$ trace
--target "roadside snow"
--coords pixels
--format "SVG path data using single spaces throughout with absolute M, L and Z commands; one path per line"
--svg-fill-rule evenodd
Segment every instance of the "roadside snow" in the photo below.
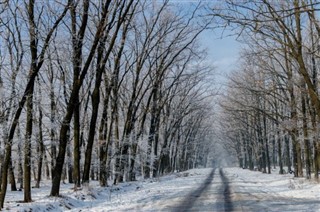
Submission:
M 259 172 L 255 172 L 236 168 L 227 168 L 223 170 L 227 173 L 231 182 L 233 193 L 232 199 L 235 206 L 242 211 L 309 211 L 307 212 L 316 211 L 320 211 L 320 184 L 315 182 L 314 180 L 307 180 L 303 178 L 294 178 L 291 174 L 281 175 L 277 174 L 279 170 L 273 170 L 271 174 L 263 174 Z
M 61 184 L 61 192 L 62 198 L 49 197 L 51 182 L 47 180 L 43 182 L 40 189 L 32 189 L 32 197 L 35 202 L 29 203 L 20 203 L 23 198 L 23 191 L 18 191 L 14 192 L 8 191 L 6 199 L 4 211 L 73 211 L 71 212 L 85 211 L 181 211 L 184 205 L 190 207 L 195 211 L 217 211 L 224 210 L 224 204 L 225 200 L 222 181 L 219 174 L 219 169 L 216 169 L 214 176 L 209 179 L 209 176 L 212 169 L 195 169 L 184 172 L 176 173 L 167 176 L 148 180 L 124 183 L 119 185 L 103 188 L 99 187 L 98 182 L 92 181 L 90 186 L 77 191 L 73 191 L 73 185 L 69 184 Z M 320 211 L 320 184 L 312 180 L 306 180 L 302 178 L 295 178 L 291 175 L 279 175 L 277 170 L 274 170 L 272 175 L 235 168 L 223 168 L 224 174 L 229 181 L 230 195 L 234 211 Z

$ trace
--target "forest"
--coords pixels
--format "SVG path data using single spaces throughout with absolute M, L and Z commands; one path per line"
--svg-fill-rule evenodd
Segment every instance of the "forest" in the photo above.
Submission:
M 221 7 L 214 10 L 213 15 L 218 17 L 220 23 L 239 33 L 237 38 L 244 44 L 239 61 L 239 66 L 230 74 L 227 88 L 220 102 L 223 109 L 219 120 L 224 130 L 220 132 L 220 137 L 224 139 L 225 146 L 232 147 L 233 153 L 237 156 L 240 167 L 261 171 L 269 174 L 274 167 L 279 166 L 281 174 L 290 173 L 297 177 L 302 177 L 319 179 L 320 159 L 319 125 L 320 117 L 319 73 L 319 37 L 320 33 L 319 10 L 319 2 L 311 0 L 275 1 L 260 0 L 262 1 L 228 1 Z
M 320 159 L 320 110 L 319 71 L 320 56 L 319 41 L 320 37 L 319 2 L 315 0 L 261 0 L 189 1 L 185 3 L 172 0 L 39 0 L 0 0 L 0 196 L 0 209 L 4 207 L 7 190 L 23 190 L 24 196 L 23 202 L 32 202 L 32 189 L 39 188 L 43 180 L 51 180 L 50 196 L 60 197 L 60 183 L 72 184 L 75 191 L 93 181 L 98 181 L 101 188 L 139 179 L 157 178 L 168 173 L 209 166 L 219 160 L 216 142 L 223 146 L 229 153 L 237 158 L 240 167 L 271 174 L 272 167 L 280 167 L 280 174 L 292 173 L 296 177 L 302 177 L 319 179 Z M 207 59 L 208 47 L 201 44 L 201 36 L 204 31 L 221 32 L 221 36 L 235 36 L 243 47 L 236 67 L 229 73 L 227 83 L 219 89 L 215 77 L 216 67 Z M 226 29 L 230 34 L 223 34 Z
M 184 170 L 194 167 L 205 166 L 212 136 L 212 98 L 216 95 L 211 86 L 214 69 L 205 62 L 206 52 L 199 44 L 199 35 L 209 27 L 211 17 L 202 18 L 203 4 L 197 4 L 186 7 L 166 1 L 107 0 L 103 1 L 79 0 L 60 1 L 10 0 L 1 0 L 0 5 L 0 137 L 0 161 L 1 167 L 0 208 L 3 208 L 8 184 L 12 190 L 24 190 L 24 202 L 32 202 L 32 188 L 39 188 L 42 179 L 52 180 L 50 196 L 59 196 L 60 183 L 65 182 L 74 184 L 74 190 L 88 184 L 90 180 L 98 180 L 101 187 L 108 186 L 108 181 L 116 184 L 126 181 L 134 181 L 139 177 L 150 178 L 177 170 Z

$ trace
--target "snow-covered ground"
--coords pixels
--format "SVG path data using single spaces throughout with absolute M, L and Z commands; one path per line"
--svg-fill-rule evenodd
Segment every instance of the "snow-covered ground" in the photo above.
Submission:
M 274 170 L 272 174 L 264 174 L 257 172 L 232 168 L 233 169 L 225 169 L 226 174 L 231 182 L 232 188 L 232 199 L 234 207 L 242 211 L 286 211 L 290 212 L 292 211 L 307 212 L 320 211 L 320 184 L 312 180 L 307 180 L 303 178 L 293 178 L 293 175 L 288 174 L 286 175 L 278 175 L 278 170 Z
M 223 168 L 223 179 L 218 168 L 210 175 L 212 169 L 195 169 L 184 172 L 176 173 L 163 177 L 141 181 L 131 182 L 105 188 L 99 187 L 97 182 L 91 182 L 89 187 L 76 191 L 73 190 L 73 185 L 64 183 L 61 187 L 61 193 L 64 198 L 57 198 L 49 197 L 50 187 L 50 181 L 43 182 L 40 189 L 32 189 L 32 195 L 34 202 L 30 203 L 20 203 L 23 198 L 23 191 L 18 191 L 14 192 L 8 191 L 6 199 L 4 211 L 115 211 L 185 211 L 189 209 L 193 211 L 226 211 L 230 210 L 237 211 L 320 211 L 320 184 L 311 180 L 306 180 L 302 178 L 295 178 L 291 175 L 278 175 L 276 170 L 270 175 L 237 168 Z

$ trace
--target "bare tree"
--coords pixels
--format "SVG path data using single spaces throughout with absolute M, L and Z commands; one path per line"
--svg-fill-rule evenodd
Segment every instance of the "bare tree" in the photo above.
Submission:
M 74 49 L 76 57 L 72 58 L 75 60 L 84 61 L 82 66 L 82 62 L 76 67 L 76 74 L 77 78 L 74 79 L 72 90 L 68 103 L 67 108 L 60 130 L 60 135 L 59 142 L 60 140 L 59 151 L 54 171 L 55 174 L 53 178 L 52 187 L 50 195 L 53 196 L 59 196 L 60 184 L 61 177 L 64 161 L 67 142 L 67 136 L 69 129 L 69 124 L 72 118 L 74 111 L 74 107 L 77 106 L 77 99 L 78 93 L 88 72 L 91 63 L 95 55 L 99 42 L 103 36 L 104 31 L 108 23 L 107 17 L 109 13 L 109 8 L 111 1 L 107 1 L 106 3 L 102 5 L 102 11 L 100 16 L 100 20 L 98 23 L 90 49 L 88 56 L 85 61 L 83 58 L 81 51 L 83 47 L 83 39 L 78 39 L 83 36 L 87 27 L 86 19 L 88 18 L 88 14 L 84 13 L 84 19 L 82 19 L 82 23 L 77 37 L 74 37 L 75 44 Z M 84 7 L 84 11 L 88 11 L 90 3 L 89 1 L 85 1 Z
M 11 158 L 11 154 L 12 142 L 17 125 L 23 108 L 28 98 L 32 96 L 36 76 L 37 76 L 43 64 L 45 55 L 51 39 L 52 35 L 59 25 L 59 24 L 66 14 L 68 10 L 69 5 L 67 4 L 62 12 L 53 23 L 48 32 L 43 42 L 43 46 L 39 54 L 37 54 L 36 41 L 37 37 L 36 37 L 34 21 L 34 1 L 30 0 L 28 10 L 30 25 L 30 50 L 33 55 L 32 58 L 35 59 L 30 65 L 30 74 L 22 97 L 19 102 L 19 105 L 17 110 L 14 114 L 13 120 L 10 126 L 9 134 L 5 144 L 5 154 L 3 166 L 2 177 L 2 183 L 0 195 L 0 208 L 3 208 L 7 185 L 7 173 L 9 165 Z M 25 201 L 31 201 L 31 194 L 29 195 L 28 187 L 25 192 Z M 31 103 L 28 105 L 31 106 Z M 29 124 L 30 126 L 33 124 Z

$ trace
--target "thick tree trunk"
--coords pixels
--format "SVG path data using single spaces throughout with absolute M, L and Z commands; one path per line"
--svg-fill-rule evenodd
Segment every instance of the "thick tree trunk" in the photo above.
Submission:
M 80 154 L 81 156 L 80 149 L 80 109 L 79 96 L 80 95 L 76 96 L 74 112 L 73 119 L 74 117 L 73 123 L 74 121 L 74 131 L 73 129 L 74 139 L 73 158 L 74 162 L 73 173 L 73 178 L 75 185 L 74 184 L 75 188 L 76 188 L 81 186 L 80 167 Z
M 277 136 L 278 152 L 279 167 L 280 171 L 279 169 L 279 174 L 284 174 L 283 165 L 282 149 L 280 134 L 280 130 L 278 128 L 277 131 Z
M 286 164 L 288 169 L 287 171 L 288 173 L 292 171 L 291 157 L 290 154 L 291 156 L 290 151 L 290 140 L 288 135 L 285 135 L 284 140 L 285 138 L 285 146 L 286 160 Z
M 275 137 L 273 134 L 272 139 L 272 161 L 273 167 L 275 170 L 277 163 L 277 159 L 276 148 L 277 150 L 276 145 Z
M 43 160 L 45 152 L 45 147 L 43 141 L 42 123 L 42 118 L 43 116 L 41 106 L 39 106 L 39 126 L 38 124 L 39 129 L 39 133 L 38 150 L 39 158 L 38 162 L 38 166 L 37 179 L 35 187 L 38 188 L 40 188 L 40 184 L 42 175 Z
M 0 163 L 1 167 L 0 165 L 0 176 L 2 176 L 2 163 Z M 1 192 L 2 184 L 2 178 L 0 178 L 0 190 Z M 4 159 L 1 155 L 0 157 L 1 161 L 4 160 Z
M 11 191 L 17 191 L 17 189 L 15 179 L 14 171 L 12 163 L 12 159 L 10 162 L 9 171 L 9 179 L 11 186 Z
M 10 142 L 6 143 L 5 150 L 4 162 L 3 163 L 1 173 L 1 183 L 0 200 L 0 208 L 3 208 L 4 206 L 4 201 L 6 193 L 7 188 L 7 184 L 8 170 L 9 164 L 11 160 L 11 146 L 12 140 L 11 138 Z
M 107 159 L 108 145 L 106 142 L 106 140 L 99 140 L 100 144 L 99 142 L 100 151 L 99 154 L 100 164 L 99 168 L 100 168 L 99 174 L 99 178 L 100 186 L 103 187 L 108 186 L 108 179 L 107 166 L 106 168 L 107 163 Z
M 264 133 L 263 137 L 265 145 L 266 157 L 266 163 L 268 170 L 268 174 L 271 174 L 271 166 L 269 152 L 269 140 L 267 136 L 267 124 L 266 115 L 264 112 L 263 117 Z M 265 99 L 264 102 L 264 109 L 266 109 L 265 103 Z
M 115 163 L 115 170 L 119 170 L 121 158 L 121 152 L 119 128 L 119 118 L 118 105 L 117 103 L 115 107 L 114 118 L 114 126 L 113 124 L 114 130 L 114 137 L 116 149 L 116 155 L 117 155 Z M 123 181 L 123 179 L 121 179 L 122 178 L 125 176 L 121 175 L 121 172 L 116 172 L 115 175 L 114 182 L 115 180 L 114 184 L 118 183 L 120 177 L 120 180 L 121 181 Z M 115 101 L 118 102 L 118 100 Z M 110 156 L 109 158 L 111 158 Z
M 277 139 L 278 155 L 279 172 L 279 174 L 284 174 L 283 165 L 282 147 L 281 141 L 282 141 L 280 136 L 279 117 L 278 106 L 278 102 L 279 101 L 275 100 L 275 108 L 276 112 L 275 110 L 276 120 L 276 131 Z
M 47 154 L 45 150 L 44 155 L 44 157 L 45 169 L 46 167 L 45 171 L 45 175 L 47 180 L 51 179 L 50 178 L 50 172 L 49 163 L 47 158 Z
M 150 125 L 149 129 L 147 149 L 147 158 L 146 165 L 144 168 L 144 178 L 151 178 L 150 174 L 154 171 L 154 162 L 152 158 L 153 154 L 155 159 L 157 153 L 154 151 L 158 149 L 157 148 L 158 143 L 156 142 L 158 131 L 157 125 L 158 126 L 157 121 L 159 117 L 157 117 L 158 113 L 158 93 L 159 85 L 156 81 L 151 94 L 152 98 L 151 117 Z M 152 147 L 154 148 L 152 152 Z
M 253 159 L 252 140 L 251 142 L 249 138 L 247 138 L 247 147 L 249 164 L 249 168 L 250 170 L 254 170 L 254 163 Z
M 66 166 L 68 174 L 67 173 L 68 179 L 68 183 L 72 184 L 73 182 L 74 184 L 73 175 L 73 168 L 74 170 L 72 161 L 71 146 L 71 141 L 69 137 L 68 141 L 67 148 L 67 162 Z
M 108 119 L 107 121 L 108 115 L 108 109 L 110 94 L 110 89 L 108 85 L 106 83 L 105 88 L 105 95 L 103 103 L 103 109 L 99 130 L 99 150 L 100 167 L 99 165 L 100 171 L 100 176 L 99 180 L 100 182 L 100 186 L 104 187 L 108 185 L 107 179 L 108 179 L 109 174 L 107 170 L 107 163 L 109 146 L 109 142 L 107 142 L 108 128 Z
M 32 147 L 31 143 L 33 119 L 33 90 L 34 86 L 32 86 L 29 96 L 27 98 L 27 117 L 26 130 L 26 134 L 24 150 L 24 198 L 24 202 L 30 202 L 32 201 L 31 194 L 31 161 Z
M 164 137 L 164 143 L 163 143 L 161 151 L 159 157 L 159 173 L 162 174 L 169 172 L 171 170 L 170 167 L 170 156 L 169 145 L 170 147 L 169 140 L 169 136 L 167 131 Z M 172 134 L 172 137 L 174 137 L 176 132 L 176 128 Z
M 154 178 L 158 176 L 159 172 L 158 168 L 159 168 L 158 148 L 159 146 L 160 123 L 160 108 L 158 108 L 156 116 L 156 130 L 154 138 L 154 151 L 153 149 L 154 154 L 153 171 L 153 176 Z
M 303 91 L 305 86 L 301 86 L 301 95 L 301 103 L 303 119 L 303 127 L 304 143 L 305 157 L 304 155 L 306 170 L 306 178 L 309 179 L 311 178 L 311 161 L 310 145 L 309 138 L 307 117 L 306 104 L 305 94 Z
M 89 177 L 90 171 L 91 161 L 93 146 L 94 138 L 96 127 L 96 123 L 98 112 L 99 105 L 100 99 L 100 94 L 99 90 L 100 88 L 100 84 L 101 78 L 96 80 L 100 81 L 96 83 L 98 84 L 98 86 L 96 85 L 91 98 L 92 98 L 92 115 L 90 123 L 89 135 L 88 139 L 87 146 L 85 154 L 85 160 L 83 176 L 82 181 L 83 184 L 89 183 Z
M 60 183 L 61 179 L 65 156 L 67 142 L 68 140 L 69 127 L 70 128 L 69 124 L 71 121 L 73 114 L 76 100 L 75 100 L 80 88 L 80 85 L 75 84 L 73 88 L 73 91 L 70 97 L 69 103 L 67 108 L 66 115 L 62 123 L 60 130 L 59 147 L 59 151 L 56 160 L 55 166 L 53 170 L 52 188 L 51 189 L 50 195 L 53 196 L 59 196 L 60 187 Z
M 20 127 L 18 127 L 17 132 L 17 137 L 19 140 L 17 148 L 18 146 L 18 153 L 19 151 L 18 158 L 18 176 L 17 183 L 19 183 L 20 184 L 19 189 L 21 192 L 23 188 L 23 158 L 22 159 L 23 155 L 23 150 L 21 144 L 23 139 L 21 138 L 21 134 Z
M 33 125 L 33 102 L 34 84 L 35 78 L 30 87 L 29 93 L 26 98 L 27 115 L 26 126 L 26 133 L 24 151 L 24 202 L 32 202 L 31 193 L 31 158 L 32 148 L 31 144 Z M 30 0 L 28 7 L 28 18 L 30 29 L 29 28 L 30 42 L 31 61 L 30 68 L 30 73 L 36 72 L 37 68 L 37 61 L 38 57 L 37 48 L 37 41 L 36 27 L 34 21 L 34 0 Z
M 266 155 L 266 151 L 265 146 L 266 148 L 265 140 L 263 135 L 262 128 L 261 124 L 262 124 L 261 120 L 261 116 L 260 112 L 257 112 L 256 115 L 257 121 L 256 126 L 257 124 L 257 138 L 259 149 L 259 168 L 258 168 L 260 172 L 266 173 L 267 171 L 266 166 L 267 168 Z
M 313 106 L 309 109 L 312 123 L 314 136 L 313 137 L 313 148 L 314 150 L 313 159 L 314 175 L 316 179 L 319 179 L 320 161 L 320 152 L 319 133 L 319 129 L 316 122 L 317 119 L 318 125 L 320 122 L 320 117 L 318 113 L 316 120 L 316 113 L 315 105 L 311 105 Z M 318 97 L 319 94 L 318 91 L 318 71 L 315 58 L 315 54 L 312 54 L 311 60 L 312 62 L 312 77 L 311 79 L 314 86 L 314 90 Z M 320 28 L 316 20 L 314 15 L 314 11 L 310 11 L 309 15 L 313 21 L 316 27 L 318 34 L 320 34 Z M 312 48 L 311 52 L 315 52 L 316 45 L 316 42 L 314 42 L 314 38 L 313 34 L 312 27 L 310 27 L 311 31 Z
M 319 179 L 320 162 L 320 146 L 319 141 L 315 139 L 313 143 L 314 151 L 313 161 L 314 165 L 314 175 L 316 179 Z

